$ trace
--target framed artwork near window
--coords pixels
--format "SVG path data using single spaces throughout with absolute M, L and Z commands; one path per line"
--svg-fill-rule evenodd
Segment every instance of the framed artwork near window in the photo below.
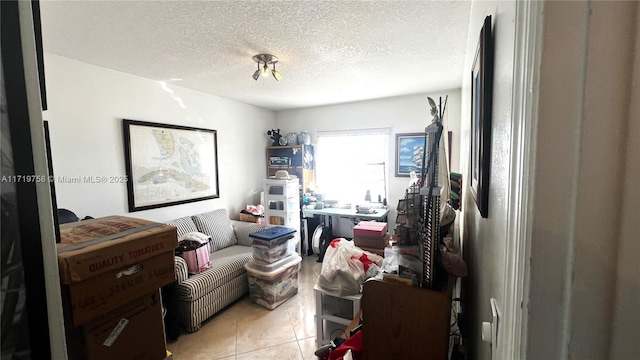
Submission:
M 470 173 L 471 177 L 470 188 L 481 215 L 484 218 L 488 217 L 489 185 L 490 163 L 491 135 L 492 93 L 493 63 L 493 43 L 491 27 L 491 16 L 487 16 L 482 27 L 471 74 L 471 136 Z
M 192 202 L 219 197 L 217 145 L 217 131 L 214 130 L 123 119 L 123 127 L 129 210 L 131 212 Z
M 426 141 L 425 133 L 397 133 L 396 137 L 395 158 L 396 162 L 395 169 L 395 177 L 409 177 L 411 171 L 415 171 L 418 176 L 421 174 L 422 165 L 424 150 L 426 146 Z

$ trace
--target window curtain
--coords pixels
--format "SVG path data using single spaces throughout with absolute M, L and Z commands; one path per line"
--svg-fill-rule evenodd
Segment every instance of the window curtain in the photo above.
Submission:
M 341 131 L 321 131 L 317 133 L 316 160 L 316 179 L 317 185 L 316 192 L 324 195 L 324 199 L 345 202 L 360 203 L 365 202 L 365 197 L 368 189 L 372 203 L 386 198 L 389 147 L 388 146 L 390 129 L 384 128 L 382 129 L 368 129 Z

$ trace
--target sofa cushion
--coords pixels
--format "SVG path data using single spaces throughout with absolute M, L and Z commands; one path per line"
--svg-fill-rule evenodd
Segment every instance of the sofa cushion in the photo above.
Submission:
M 237 241 L 231 221 L 228 216 L 226 209 L 217 209 L 217 210 L 210 212 L 192 216 L 193 221 L 197 227 L 198 231 L 211 236 L 211 251 L 213 252 L 237 244 Z
M 253 258 L 252 253 L 252 248 L 250 247 L 235 245 L 212 253 L 210 259 L 212 264 L 211 268 L 201 273 L 193 275 L 181 282 L 178 290 L 180 299 L 186 301 L 193 301 L 205 295 L 210 293 L 215 289 L 227 283 L 238 276 L 246 272 L 244 265 Z
M 239 245 L 252 246 L 252 238 L 248 235 L 265 229 L 268 226 L 264 225 L 255 223 L 244 222 L 235 220 L 232 220 L 232 223 L 237 240 Z
M 191 216 L 187 216 L 166 222 L 166 224 L 173 226 L 177 228 L 177 232 L 178 238 L 190 232 L 198 232 L 198 229 Z

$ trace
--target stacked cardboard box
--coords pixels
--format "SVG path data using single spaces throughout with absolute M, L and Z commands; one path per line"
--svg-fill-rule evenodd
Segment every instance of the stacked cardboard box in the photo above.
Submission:
M 363 250 L 377 254 L 384 257 L 384 248 L 388 246 L 389 241 L 388 228 L 388 224 L 385 222 L 365 221 L 361 221 L 353 228 L 355 245 Z
M 162 314 L 161 296 L 158 290 L 142 297 L 129 302 L 103 315 L 91 320 L 79 327 L 72 328 L 67 330 L 68 354 L 70 359 L 104 360 L 121 359 L 138 359 L 161 360 L 167 357 Z
M 61 226 L 61 242 L 57 247 L 65 323 L 69 337 L 69 351 L 80 359 L 165 359 L 166 349 L 159 288 L 175 280 L 174 250 L 177 246 L 177 235 L 174 227 L 145 220 L 118 216 L 113 216 L 65 224 Z

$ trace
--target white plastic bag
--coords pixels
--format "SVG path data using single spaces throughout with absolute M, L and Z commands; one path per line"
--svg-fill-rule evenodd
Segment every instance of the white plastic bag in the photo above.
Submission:
M 320 275 L 317 281 L 318 286 L 325 290 L 336 294 L 340 296 L 347 295 L 357 294 L 361 292 L 361 287 L 365 280 L 377 273 L 382 263 L 382 257 L 372 253 L 364 251 L 356 246 L 350 241 L 343 238 L 339 238 L 332 241 L 329 245 L 324 256 Z

